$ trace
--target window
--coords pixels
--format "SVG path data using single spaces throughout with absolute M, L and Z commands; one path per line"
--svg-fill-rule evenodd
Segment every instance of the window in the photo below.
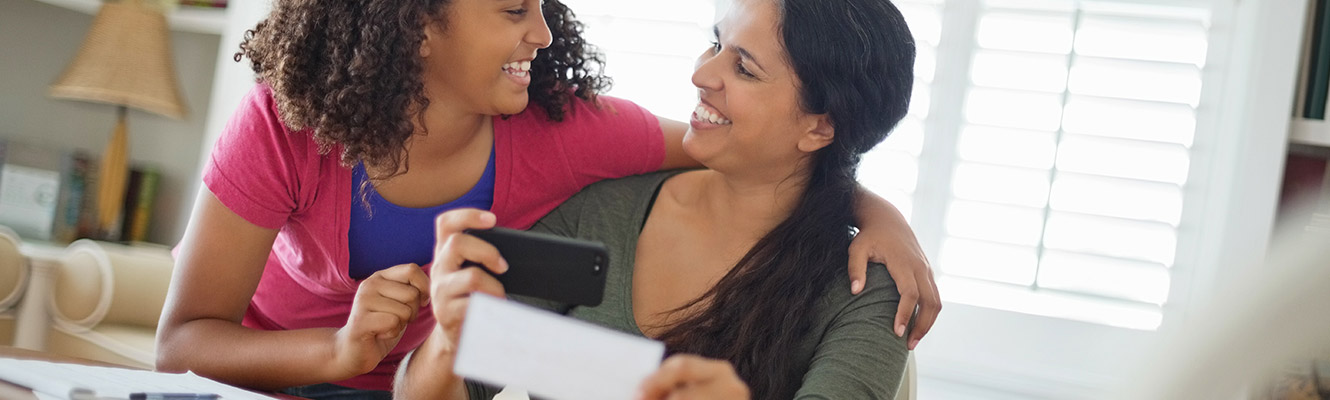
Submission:
M 1207 55 L 1210 9 L 1126 1 L 998 0 L 895 0 L 914 30 L 919 49 L 915 105 L 909 118 L 861 165 L 860 180 L 897 204 L 908 214 L 937 269 L 945 301 L 1151 331 L 1160 325 L 1179 246 L 1184 202 L 1199 108 Z
M 606 54 L 606 74 L 613 79 L 614 84 L 608 95 L 631 100 L 661 116 L 687 122 L 697 103 L 696 89 L 690 82 L 695 60 L 708 46 L 716 8 L 714 0 L 672 0 L 667 2 L 607 0 L 564 0 L 586 26 L 585 38 Z

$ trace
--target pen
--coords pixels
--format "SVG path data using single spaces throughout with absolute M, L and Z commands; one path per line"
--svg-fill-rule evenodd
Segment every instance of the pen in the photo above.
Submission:
M 220 398 L 218 394 L 204 393 L 132 393 L 129 400 L 216 400 Z

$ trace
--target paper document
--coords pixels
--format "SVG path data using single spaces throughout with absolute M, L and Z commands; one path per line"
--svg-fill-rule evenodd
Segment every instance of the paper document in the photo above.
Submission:
M 191 373 L 171 374 L 121 368 L 101 367 L 41 361 L 0 358 L 0 380 L 32 389 L 39 398 L 53 398 L 75 400 L 129 399 L 131 393 L 206 393 L 219 395 L 221 400 L 274 399 L 269 397 L 220 383 Z
M 511 386 L 523 388 L 535 396 L 555 399 L 620 400 L 633 398 L 642 380 L 658 368 L 664 354 L 664 345 L 659 342 L 616 331 L 521 304 L 481 294 L 472 294 L 463 326 L 454 370 L 458 375 L 498 386 Z

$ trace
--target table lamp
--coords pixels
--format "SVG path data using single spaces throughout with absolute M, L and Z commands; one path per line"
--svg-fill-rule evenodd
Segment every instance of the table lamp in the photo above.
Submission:
M 103 3 L 75 59 L 50 88 L 50 97 L 112 104 L 118 106 L 118 119 L 103 155 L 98 176 L 96 234 L 102 239 L 113 238 L 120 221 L 128 177 L 127 106 L 176 119 L 183 118 L 186 112 L 178 86 L 170 45 L 170 34 L 164 12 L 160 5 L 147 5 L 141 0 L 123 0 Z

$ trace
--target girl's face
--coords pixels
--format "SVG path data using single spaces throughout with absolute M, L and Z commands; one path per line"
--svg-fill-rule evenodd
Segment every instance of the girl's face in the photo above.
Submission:
M 424 82 L 426 93 L 433 105 L 441 105 L 469 113 L 492 115 L 521 113 L 528 103 L 527 89 L 531 81 L 529 70 L 538 50 L 549 46 L 552 39 L 541 10 L 541 0 L 454 0 L 448 8 L 443 25 L 433 22 L 427 23 L 426 38 L 420 49 L 424 62 Z
M 825 115 L 807 114 L 800 106 L 799 81 L 780 40 L 779 11 L 775 0 L 738 0 L 727 15 L 716 27 L 716 42 L 698 60 L 691 82 L 699 89 L 700 100 L 691 120 L 691 126 L 684 139 L 684 149 L 692 157 L 712 169 L 724 172 L 749 172 L 776 178 L 787 177 L 802 158 L 830 142 L 832 132 Z

